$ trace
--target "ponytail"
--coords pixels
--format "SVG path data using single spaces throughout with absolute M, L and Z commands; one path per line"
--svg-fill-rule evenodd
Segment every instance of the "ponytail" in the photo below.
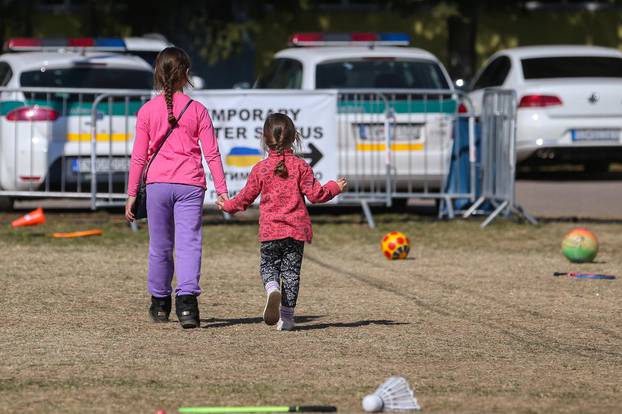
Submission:
M 169 125 L 173 128 L 176 122 L 176 119 L 173 113 L 173 87 L 171 83 L 170 69 L 169 73 L 165 75 L 165 82 L 163 86 L 164 95 L 166 103 L 168 120 Z
M 285 165 L 285 161 L 283 157 L 278 163 L 274 171 L 275 175 L 276 175 L 282 178 L 286 178 L 289 176 L 287 166 Z
M 267 118 L 264 124 L 263 131 L 263 140 L 264 146 L 275 152 L 282 157 L 278 162 L 274 170 L 274 174 L 282 178 L 288 178 L 289 172 L 285 160 L 285 151 L 293 149 L 294 145 L 299 145 L 300 141 L 300 137 L 295 128 L 293 121 L 286 115 L 282 113 L 272 113 Z
M 171 127 L 176 126 L 176 119 L 173 113 L 173 96 L 175 92 L 183 90 L 186 85 L 190 84 L 188 76 L 190 68 L 190 60 L 186 52 L 179 48 L 175 47 L 168 47 L 160 52 L 156 58 L 154 76 L 154 85 L 156 89 L 162 91 L 166 102 L 167 112 L 167 120 Z
M 283 129 L 281 126 L 277 125 L 272 130 L 272 134 L 275 140 L 278 144 L 276 150 L 282 157 L 275 167 L 274 174 L 282 178 L 286 178 L 289 176 L 287 167 L 285 163 L 285 149 L 282 145 L 283 141 L 281 137 Z

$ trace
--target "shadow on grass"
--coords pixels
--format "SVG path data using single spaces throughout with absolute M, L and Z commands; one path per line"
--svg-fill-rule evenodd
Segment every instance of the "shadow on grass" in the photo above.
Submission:
M 610 218 L 594 218 L 573 216 L 567 217 L 536 217 L 539 222 L 544 223 L 575 223 L 598 224 L 622 224 L 622 219 Z
M 295 330 L 299 331 L 325 329 L 330 328 L 353 328 L 372 325 L 382 325 L 386 326 L 405 325 L 410 324 L 406 322 L 398 322 L 390 320 L 363 320 L 351 322 L 329 322 L 304 325 L 298 325 L 319 320 L 327 315 L 301 315 L 294 318 L 297 324 Z M 239 325 L 264 324 L 263 318 L 259 317 L 252 317 L 248 318 L 228 318 L 230 319 L 217 318 L 201 319 L 201 328 L 221 328 Z
M 404 322 L 398 322 L 390 320 L 360 320 L 362 321 L 348 322 L 320 323 L 316 324 L 304 325 L 297 325 L 295 330 L 301 331 L 308 330 L 314 330 L 330 328 L 352 328 L 373 325 L 395 326 L 396 325 L 406 325 L 410 323 Z M 297 316 L 296 321 L 297 323 L 301 322 Z
M 201 322 L 203 328 L 219 328 L 233 326 L 238 325 L 259 324 L 263 324 L 264 322 L 262 317 L 253 317 L 249 318 L 232 318 L 228 319 L 216 318 L 203 319 Z M 301 323 L 310 322 L 324 317 L 324 315 L 304 315 L 302 316 L 296 316 L 296 322 Z

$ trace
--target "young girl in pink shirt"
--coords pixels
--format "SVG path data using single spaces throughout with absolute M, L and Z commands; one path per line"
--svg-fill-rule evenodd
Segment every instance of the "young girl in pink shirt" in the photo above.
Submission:
M 149 314 L 154 322 L 167 322 L 171 310 L 172 278 L 174 272 L 177 278 L 176 295 L 176 314 L 183 328 L 197 328 L 200 324 L 197 296 L 202 292 L 199 285 L 202 248 L 202 210 L 206 185 L 206 179 L 201 158 L 201 147 L 221 201 L 227 199 L 227 189 L 220 155 L 211 119 L 205 107 L 191 99 L 181 91 L 189 82 L 190 59 L 182 49 L 170 47 L 160 52 L 156 60 L 154 78 L 155 88 L 164 92 L 143 105 L 137 114 L 136 133 L 130 164 L 126 218 L 134 221 L 133 209 L 143 170 L 150 159 L 154 157 L 147 171 L 146 182 L 149 240 L 148 289 L 152 296 Z M 173 128 L 171 134 L 164 140 L 169 128 Z
M 323 186 L 315 179 L 312 169 L 305 161 L 295 156 L 292 148 L 299 143 L 300 138 L 291 119 L 285 114 L 275 113 L 268 116 L 264 124 L 263 133 L 263 144 L 269 151 L 269 156 L 255 165 L 252 169 L 245 186 L 236 197 L 230 200 L 218 200 L 217 206 L 230 214 L 245 210 L 260 195 L 259 239 L 261 243 L 260 273 L 263 281 L 267 297 L 263 315 L 264 322 L 269 325 L 276 324 L 278 330 L 294 330 L 294 310 L 298 296 L 300 275 L 304 244 L 312 241 L 312 228 L 304 197 L 312 203 L 320 203 L 328 201 L 340 193 L 346 185 L 345 179 L 330 181 Z

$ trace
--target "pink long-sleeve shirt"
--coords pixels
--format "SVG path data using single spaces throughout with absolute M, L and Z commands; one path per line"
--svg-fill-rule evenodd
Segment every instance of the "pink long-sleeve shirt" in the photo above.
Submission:
M 236 197 L 226 201 L 223 209 L 229 213 L 235 213 L 246 209 L 260 195 L 259 241 L 267 241 L 291 237 L 297 240 L 311 242 L 312 238 L 312 225 L 304 200 L 304 196 L 312 203 L 320 203 L 328 201 L 340 193 L 340 189 L 336 181 L 330 181 L 323 186 L 315 179 L 312 169 L 305 161 L 296 157 L 290 149 L 282 155 L 270 150 L 268 158 L 257 163 L 252 169 L 245 186 Z M 288 178 L 282 178 L 274 174 L 277 163 L 284 158 L 288 173 Z
M 220 154 L 212 122 L 208 112 L 201 103 L 193 101 L 186 110 L 178 124 L 161 148 L 148 170 L 146 179 L 146 183 L 171 183 L 192 185 L 206 188 L 206 178 L 201 158 L 201 149 L 209 167 L 217 194 L 228 193 Z M 143 169 L 165 135 L 169 127 L 166 103 L 163 95 L 158 95 L 150 100 L 141 107 L 137 115 L 135 139 L 131 157 L 128 182 L 128 195 L 135 196 L 138 190 Z M 176 92 L 173 97 L 173 114 L 177 117 L 190 98 L 181 92 Z

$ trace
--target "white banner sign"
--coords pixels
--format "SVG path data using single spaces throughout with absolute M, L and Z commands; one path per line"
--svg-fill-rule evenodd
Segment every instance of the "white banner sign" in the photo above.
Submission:
M 316 177 L 323 185 L 326 181 L 336 179 L 337 169 L 336 127 L 337 117 L 337 95 L 335 91 L 286 91 L 264 90 L 212 90 L 214 91 L 192 93 L 192 97 L 206 107 L 212 119 L 222 157 L 225 174 L 230 195 L 235 195 L 243 188 L 253 165 L 265 157 L 262 145 L 262 136 L 263 126 L 267 116 L 275 112 L 284 113 L 292 119 L 302 138 L 302 144 L 300 154 L 313 168 Z M 205 202 L 212 203 L 217 199 L 213 184 L 208 181 L 208 189 Z M 210 181 L 209 169 L 204 165 Z

